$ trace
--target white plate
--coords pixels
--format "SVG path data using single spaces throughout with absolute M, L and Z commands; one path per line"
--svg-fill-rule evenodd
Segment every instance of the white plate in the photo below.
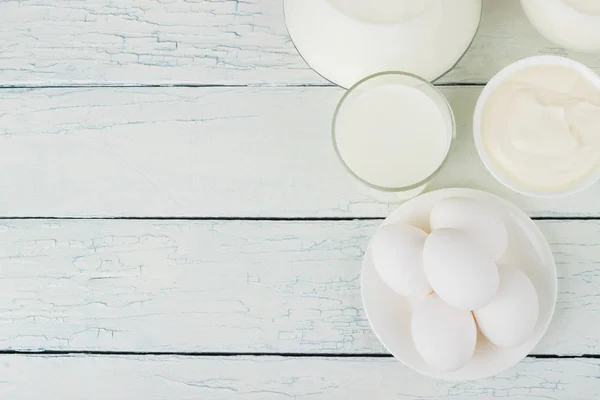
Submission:
M 347 89 L 363 78 L 376 73 L 390 71 L 408 72 L 422 77 L 427 80 L 433 80 L 452 68 L 468 48 L 478 28 L 483 0 L 284 0 L 284 9 L 287 28 L 294 45 L 305 60 L 315 71 L 330 81 Z
M 536 346 L 545 333 L 553 316 L 557 293 L 557 281 L 556 268 L 551 250 L 541 231 L 529 217 L 516 206 L 492 194 L 476 190 L 455 188 L 435 191 L 424 194 L 404 203 L 381 224 L 402 223 L 414 225 L 429 232 L 429 214 L 434 204 L 442 199 L 450 197 L 464 197 L 481 199 L 495 206 L 505 219 L 509 233 L 509 247 L 506 256 L 500 261 L 518 266 L 526 273 L 536 288 L 539 299 L 539 316 L 534 335 L 524 344 L 515 348 L 501 348 L 493 345 L 479 333 L 475 354 L 468 364 L 456 372 L 440 372 L 426 364 L 417 352 L 412 342 L 410 324 L 412 313 L 412 305 L 410 300 L 396 293 L 380 280 L 372 262 L 369 246 L 364 257 L 361 275 L 361 291 L 364 308 L 373 330 L 379 339 L 392 355 L 409 367 L 421 374 L 436 378 L 450 380 L 473 380 L 495 375 L 519 362 Z

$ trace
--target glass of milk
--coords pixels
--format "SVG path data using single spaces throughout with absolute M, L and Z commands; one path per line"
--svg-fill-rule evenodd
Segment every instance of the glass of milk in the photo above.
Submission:
M 418 195 L 438 173 L 446 161 L 456 133 L 454 116 L 446 99 L 433 85 L 423 78 L 404 72 L 382 72 L 370 76 L 358 82 L 347 91 L 340 101 L 334 114 L 332 129 L 332 135 L 334 148 L 345 169 L 366 188 L 374 199 L 386 202 L 399 202 Z

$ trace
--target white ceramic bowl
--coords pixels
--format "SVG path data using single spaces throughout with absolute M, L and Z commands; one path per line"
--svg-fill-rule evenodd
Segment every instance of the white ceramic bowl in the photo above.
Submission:
M 529 20 L 539 33 L 549 40 L 563 47 L 579 51 L 595 51 L 600 50 L 600 0 L 594 3 L 577 0 L 521 0 L 522 6 Z
M 383 71 L 402 71 L 421 76 L 430 81 L 440 76 L 452 68 L 466 51 L 473 39 L 479 25 L 483 0 L 284 0 L 284 9 L 287 28 L 294 45 L 307 63 L 318 73 L 330 81 L 345 88 L 349 88 L 364 77 Z
M 564 197 L 589 188 L 600 179 L 600 165 L 590 174 L 585 178 L 574 183 L 565 189 L 554 191 L 535 190 L 518 184 L 515 178 L 495 166 L 483 143 L 481 127 L 482 115 L 486 105 L 486 101 L 498 86 L 517 71 L 536 65 L 554 65 L 567 67 L 575 70 L 600 90 L 600 77 L 592 70 L 581 63 L 564 57 L 554 56 L 534 56 L 522 59 L 505 67 L 490 80 L 483 90 L 476 104 L 474 113 L 473 126 L 474 142 L 478 153 L 483 163 L 488 170 L 500 183 L 516 192 L 530 197 L 547 198 Z
M 450 197 L 464 197 L 480 199 L 496 207 L 506 222 L 509 233 L 509 247 L 503 262 L 518 266 L 527 274 L 535 287 L 539 298 L 539 316 L 533 336 L 521 346 L 513 348 L 502 348 L 494 346 L 479 333 L 475 355 L 467 365 L 455 372 L 440 372 L 426 364 L 417 352 L 412 340 L 410 327 L 413 305 L 410 300 L 397 294 L 381 281 L 372 262 L 369 246 L 365 255 L 361 275 L 361 291 L 364 308 L 372 328 L 379 339 L 391 354 L 410 368 L 422 374 L 435 378 L 449 380 L 473 380 L 495 375 L 509 368 L 527 356 L 543 337 L 551 321 L 554 311 L 557 294 L 557 281 L 556 268 L 551 250 L 541 231 L 529 217 L 516 206 L 492 194 L 470 189 L 444 189 L 424 194 L 410 200 L 403 204 L 381 224 L 403 223 L 417 226 L 429 232 L 429 214 L 434 204 L 442 199 Z

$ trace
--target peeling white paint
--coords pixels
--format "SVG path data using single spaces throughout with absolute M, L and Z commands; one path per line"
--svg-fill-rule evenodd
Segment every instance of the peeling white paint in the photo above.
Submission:
M 162 400 L 166 399 L 189 400 L 205 399 L 216 400 L 242 399 L 255 400 L 277 400 L 281 399 L 318 400 L 342 399 L 347 400 L 389 400 L 453 399 L 468 400 L 490 399 L 555 400 L 586 400 L 598 398 L 600 391 L 600 360 L 543 360 L 529 359 L 495 377 L 471 382 L 446 382 L 436 381 L 420 376 L 393 359 L 244 357 L 102 356 L 49 357 L 45 356 L 0 356 L 0 395 L 10 400 L 28 400 L 40 398 L 47 400 L 114 400 L 129 399 Z
M 372 333 L 362 309 L 359 277 L 362 253 L 379 221 L 280 222 L 268 221 L 175 221 L 65 220 L 49 225 L 39 220 L 17 221 L 6 220 L 0 237 L 0 348 L 19 350 L 56 350 L 210 352 L 250 352 L 379 353 L 385 351 Z M 595 316 L 600 308 L 599 283 L 600 221 L 545 221 L 539 223 L 552 245 L 558 263 L 559 297 L 555 319 L 547 335 L 535 352 L 546 354 L 600 354 L 600 327 Z
M 370 199 L 367 192 L 344 171 L 334 153 L 330 136 L 331 114 L 343 92 L 336 88 L 158 88 L 8 89 L 0 90 L 0 187 L 5 188 L 0 199 L 0 216 L 98 216 L 315 217 L 385 217 L 396 206 L 380 204 Z M 600 186 L 564 199 L 532 199 L 514 194 L 494 180 L 481 163 L 472 142 L 472 114 L 480 87 L 444 87 L 443 91 L 454 108 L 458 129 L 458 141 L 446 166 L 431 188 L 462 186 L 484 189 L 510 199 L 533 216 L 600 216 Z
M 75 216 L 132 217 L 385 217 L 394 206 L 373 203 L 341 168 L 330 145 L 330 116 L 343 91 L 333 87 L 301 87 L 328 83 L 311 71 L 295 50 L 285 30 L 281 0 L 69 0 L 0 0 L 0 86 L 105 86 L 175 84 L 239 85 L 243 87 L 78 88 L 0 89 L 0 217 L 71 217 Z M 385 351 L 371 332 L 359 299 L 360 257 L 378 221 L 268 221 L 0 220 L 0 350 L 35 350 L 156 352 L 379 353 Z M 32 356 L 0 354 L 0 398 L 13 400 L 208 399 L 448 399 L 452 398 L 581 399 L 599 398 L 599 364 L 596 359 L 530 359 L 496 378 L 466 383 L 434 382 L 414 374 L 392 359 L 361 358 L 114 356 Z M 550 355 L 599 354 L 600 221 L 547 221 L 539 223 L 552 245 L 559 266 L 559 300 L 553 325 L 535 352 Z M 539 36 L 524 17 L 517 0 L 485 0 L 481 30 L 467 54 L 441 82 L 484 83 L 503 66 L 525 56 L 550 53 L 571 56 L 600 72 L 599 57 L 560 50 Z M 527 199 L 505 190 L 491 178 L 479 161 L 471 140 L 471 120 L 478 87 L 443 87 L 457 117 L 458 141 L 449 163 L 432 187 L 467 186 L 496 192 L 535 216 L 600 217 L 600 186 L 562 200 Z
M 0 42 L 3 46 L 0 61 L 0 85 L 136 84 L 253 84 L 257 85 L 290 84 L 327 84 L 323 79 L 310 70 L 295 50 L 285 29 L 282 0 L 247 0 L 175 1 L 129 0 L 15 1 L 4 1 L 0 2 Z M 485 0 L 480 31 L 463 60 L 439 82 L 485 82 L 505 65 L 527 56 L 550 53 L 570 56 L 600 71 L 600 63 L 595 55 L 569 52 L 555 46 L 541 37 L 526 19 L 518 0 Z

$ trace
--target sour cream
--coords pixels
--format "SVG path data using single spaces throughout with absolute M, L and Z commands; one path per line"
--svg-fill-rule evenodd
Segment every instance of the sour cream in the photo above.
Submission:
M 474 125 L 476 144 L 484 162 L 495 176 L 508 186 L 522 193 L 543 196 L 547 195 L 566 194 L 589 185 L 596 180 L 600 163 L 600 78 L 583 65 L 571 60 L 559 57 L 545 56 L 522 60 L 508 67 L 492 79 L 482 94 L 477 106 Z

